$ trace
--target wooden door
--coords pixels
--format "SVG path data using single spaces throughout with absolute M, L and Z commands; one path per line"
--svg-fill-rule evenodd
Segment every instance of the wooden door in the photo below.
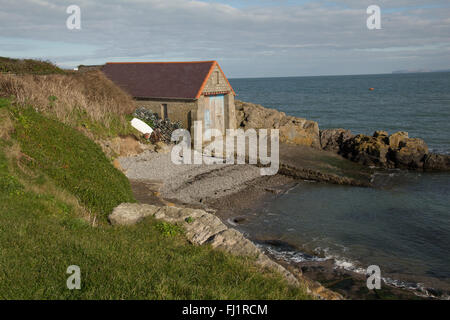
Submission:
M 212 104 L 210 103 L 208 104 L 204 111 L 204 128 L 205 134 L 204 139 L 206 140 L 210 140 L 211 138 L 211 133 L 208 131 L 206 130 L 211 129 L 211 108 Z
M 224 95 L 218 95 L 214 96 L 214 128 L 215 128 L 221 131 L 222 135 L 225 135 L 225 122 L 224 101 Z

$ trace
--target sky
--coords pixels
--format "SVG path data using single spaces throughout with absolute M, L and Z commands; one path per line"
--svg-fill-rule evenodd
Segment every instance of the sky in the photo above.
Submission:
M 114 61 L 184 61 L 217 60 L 229 78 L 250 77 L 304 76 L 389 73 L 395 70 L 429 70 L 450 69 L 450 0 L 344 0 L 340 1 L 304 0 L 194 0 L 0 0 L 0 56 L 49 60 L 65 68 L 72 68 L 82 64 L 101 64 Z M 69 5 L 78 5 L 81 11 L 81 30 L 66 28 L 66 20 L 71 15 L 65 12 Z M 378 5 L 381 10 L 381 29 L 369 30 L 366 24 L 369 15 L 366 11 L 369 5 Z

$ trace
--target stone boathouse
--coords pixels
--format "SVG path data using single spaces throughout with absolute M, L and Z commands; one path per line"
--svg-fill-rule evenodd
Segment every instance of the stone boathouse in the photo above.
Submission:
M 216 61 L 199 61 L 197 62 L 131 62 L 119 63 L 113 62 L 105 64 L 102 69 L 106 76 L 128 93 L 134 97 L 137 106 L 147 108 L 158 114 L 162 119 L 167 118 L 173 121 L 179 121 L 183 127 L 193 132 L 194 121 L 202 121 L 203 129 L 219 129 L 224 135 L 226 129 L 232 129 L 236 128 L 235 93 L 219 65 Z

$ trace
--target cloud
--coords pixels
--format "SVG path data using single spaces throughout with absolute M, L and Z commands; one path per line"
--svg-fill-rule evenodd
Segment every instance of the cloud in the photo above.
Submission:
M 22 56 L 32 56 L 36 54 L 36 41 L 60 43 L 59 56 L 55 56 L 54 49 L 48 55 L 62 65 L 75 65 L 81 63 L 100 63 L 113 60 L 129 61 L 150 60 L 185 60 L 218 59 L 230 75 L 239 76 L 289 75 L 381 72 L 412 67 L 431 68 L 448 68 L 450 64 L 449 44 L 450 40 L 450 8 L 446 1 L 390 0 L 377 1 L 382 13 L 382 30 L 370 30 L 366 28 L 366 9 L 373 1 L 358 0 L 326 1 L 243 1 L 243 5 L 231 5 L 217 1 L 163 0 L 74 0 L 70 1 L 30 0 L 17 1 L 0 0 L 0 54 L 7 55 L 11 50 L 4 49 L 6 41 L 2 42 L 2 38 L 22 40 L 14 43 L 24 49 Z M 71 3 L 81 6 L 82 29 L 78 31 L 67 30 L 65 23 L 68 16 L 65 11 Z M 74 50 L 78 43 L 80 51 Z

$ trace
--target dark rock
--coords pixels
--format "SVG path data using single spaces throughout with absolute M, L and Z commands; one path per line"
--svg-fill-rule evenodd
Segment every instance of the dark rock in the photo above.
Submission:
M 383 131 L 377 131 L 371 136 L 361 134 L 345 141 L 340 146 L 340 153 L 347 158 L 353 161 L 366 165 L 373 165 L 388 168 L 394 167 L 412 169 L 423 169 L 425 157 L 428 153 L 428 148 L 426 144 L 422 139 L 416 138 L 409 138 L 407 132 L 398 132 L 388 136 L 387 132 Z M 429 161 L 438 161 L 433 158 Z
M 387 138 L 389 136 L 387 132 L 385 131 L 381 131 L 382 130 L 378 131 L 375 131 L 373 135 L 373 137 L 377 138 L 379 137 L 383 137 Z
M 373 137 L 380 141 L 384 142 L 383 143 L 388 145 L 389 143 L 389 134 L 385 131 L 375 131 L 373 135 Z
M 429 154 L 425 156 L 424 163 L 424 169 L 427 170 L 450 171 L 450 155 L 430 154 Z
M 338 152 L 340 151 L 342 145 L 348 140 L 354 137 L 350 130 L 340 129 L 327 129 L 320 131 L 320 140 L 322 149 L 329 151 Z
M 385 143 L 384 136 L 376 137 L 372 137 L 360 134 L 344 142 L 341 148 L 341 151 L 344 156 L 351 160 L 362 164 L 371 166 L 373 165 L 385 167 L 389 167 L 387 156 L 389 149 L 388 145 Z
M 245 222 L 247 219 L 244 217 L 234 217 L 233 220 L 233 222 L 237 224 Z
M 389 147 L 394 150 L 398 149 L 399 147 L 400 142 L 404 141 L 409 138 L 407 132 L 400 131 L 389 136 L 388 141 Z
M 392 149 L 391 147 L 390 157 L 393 161 L 395 163 L 396 167 L 414 169 L 418 169 L 423 168 L 424 164 L 425 157 L 428 153 L 428 148 L 426 144 L 422 139 L 416 138 L 403 138 L 398 144 L 398 149 Z

